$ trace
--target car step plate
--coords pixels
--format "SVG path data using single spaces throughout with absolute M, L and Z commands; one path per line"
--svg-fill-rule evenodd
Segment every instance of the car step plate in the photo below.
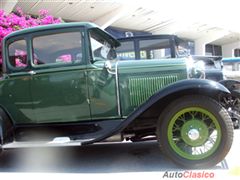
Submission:
M 93 139 L 72 140 L 68 137 L 57 137 L 50 141 L 25 141 L 27 142 L 14 141 L 14 142 L 2 145 L 3 150 L 4 149 L 19 148 L 26 148 L 43 147 L 56 147 L 73 146 L 81 146 L 82 144 L 82 142 L 84 142 L 92 140 Z

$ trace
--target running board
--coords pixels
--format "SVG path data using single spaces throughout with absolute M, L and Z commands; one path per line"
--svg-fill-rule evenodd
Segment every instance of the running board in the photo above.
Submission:
M 81 146 L 82 144 L 82 142 L 90 141 L 94 139 L 73 140 L 69 140 L 71 139 L 68 137 L 58 137 L 56 138 L 55 138 L 51 141 L 29 141 L 25 142 L 15 141 L 14 142 L 2 145 L 2 149 L 22 148 L 30 148 L 47 147 L 59 147 L 76 146 Z

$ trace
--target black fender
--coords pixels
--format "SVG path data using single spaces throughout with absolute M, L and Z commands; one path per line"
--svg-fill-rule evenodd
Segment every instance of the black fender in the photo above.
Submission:
M 182 80 L 172 84 L 162 89 L 149 98 L 146 102 L 141 105 L 124 120 L 120 124 L 120 125 L 111 131 L 93 140 L 84 142 L 83 145 L 86 144 L 90 144 L 96 142 L 101 141 L 115 134 L 119 133 L 123 130 L 131 123 L 145 112 L 150 109 L 150 108 L 159 104 L 163 104 L 170 103 L 170 101 L 176 99 L 174 98 L 180 97 L 186 95 L 191 95 L 196 94 L 203 95 L 214 98 L 214 99 L 218 100 L 219 96 L 224 95 L 229 95 L 230 91 L 220 83 L 210 80 L 194 79 L 190 79 L 192 80 Z
M 236 80 L 223 80 L 218 82 L 223 85 L 230 91 L 232 95 L 238 98 L 240 98 L 240 81 Z

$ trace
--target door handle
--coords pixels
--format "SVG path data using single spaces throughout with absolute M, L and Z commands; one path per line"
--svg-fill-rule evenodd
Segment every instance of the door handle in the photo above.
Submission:
M 31 75 L 35 75 L 37 73 L 34 71 L 29 71 L 28 73 Z

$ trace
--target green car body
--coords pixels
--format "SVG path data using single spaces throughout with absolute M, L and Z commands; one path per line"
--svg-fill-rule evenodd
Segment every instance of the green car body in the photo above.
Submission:
M 126 117 L 151 96 L 162 88 L 176 81 L 187 78 L 187 73 L 185 61 L 173 59 L 134 62 L 130 61 L 113 62 L 113 74 L 105 72 L 105 60 L 95 62 L 91 57 L 91 46 L 86 35 L 82 41 L 86 42 L 84 50 L 81 64 L 64 64 L 59 63 L 47 65 L 43 65 L 39 67 L 33 65 L 33 51 L 29 52 L 28 66 L 22 68 L 13 68 L 8 60 L 8 49 L 5 49 L 6 55 L 4 65 L 7 76 L 1 82 L 1 105 L 11 114 L 14 124 L 35 123 L 70 122 L 90 120 L 108 119 Z M 25 37 L 26 34 L 36 36 L 45 29 L 49 29 L 49 27 L 35 27 L 34 31 L 29 29 L 14 33 L 5 39 L 4 44 L 8 44 L 13 38 L 20 39 L 25 38 L 28 45 L 31 46 L 31 38 Z M 65 26 L 74 28 L 75 25 L 80 28 L 78 29 L 83 28 L 91 29 L 96 27 L 90 24 L 80 24 L 68 25 L 52 25 L 51 30 L 63 26 L 59 33 L 69 32 L 71 29 L 66 30 Z M 31 75 L 31 70 L 35 73 Z M 83 112 L 78 110 L 83 108 Z M 116 76 L 116 67 L 118 72 Z
M 34 146 L 38 147 L 47 144 L 35 143 L 40 141 L 49 142 L 53 140 L 52 145 L 60 146 L 65 145 L 82 145 L 102 141 L 119 133 L 119 139 L 141 140 L 145 137 L 157 134 L 159 117 L 170 104 L 180 97 L 195 95 L 207 97 L 215 101 L 221 96 L 225 96 L 230 93 L 225 87 L 213 81 L 196 79 L 188 80 L 188 70 L 184 59 L 170 59 L 133 61 L 129 60 L 123 61 L 116 60 L 115 48 L 121 44 L 114 38 L 93 24 L 89 23 L 66 23 L 62 24 L 44 26 L 27 29 L 15 32 L 4 38 L 3 43 L 3 71 L 0 83 L 0 129 L 1 145 L 2 149 Z M 197 136 L 202 132 L 184 127 L 189 134 L 195 133 L 195 136 L 189 136 L 189 138 Z M 68 142 L 58 143 L 59 138 Z M 229 130 L 229 135 L 233 131 Z

